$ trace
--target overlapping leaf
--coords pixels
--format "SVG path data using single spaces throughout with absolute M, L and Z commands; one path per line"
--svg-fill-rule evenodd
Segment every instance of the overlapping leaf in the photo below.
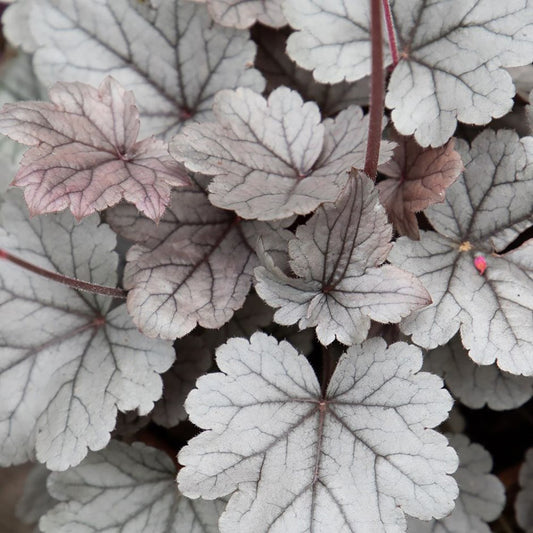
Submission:
M 6 103 L 10 103 L 22 100 L 30 100 L 43 98 L 45 92 L 35 77 L 31 64 L 31 59 L 28 55 L 21 53 L 16 56 L 5 61 L 0 69 L 0 106 Z M 18 170 L 18 167 L 24 148 L 19 144 L 6 137 L 0 138 L 0 197 L 5 191 Z
M 161 451 L 136 442 L 132 445 L 111 441 L 107 448 L 97 453 L 91 453 L 82 464 L 63 473 L 52 473 L 48 485 L 49 491 L 60 503 L 40 520 L 40 526 L 43 533 L 73 533 L 74 531 L 88 533 L 124 531 L 158 533 L 218 533 L 217 522 L 226 502 L 220 501 L 192 501 L 177 493 L 175 486 L 176 469 L 169 457 Z
M 210 116 L 213 96 L 223 88 L 247 87 L 259 91 L 263 90 L 264 82 L 260 74 L 249 66 L 254 60 L 255 48 L 246 32 L 214 26 L 205 6 L 179 0 L 160 1 L 158 9 L 137 9 L 138 3 L 127 0 L 30 0 L 27 9 L 30 31 L 36 42 L 35 67 L 40 78 L 47 86 L 58 81 L 80 81 L 97 86 L 106 75 L 113 75 L 124 87 L 135 91 L 142 118 L 142 135 L 165 134 L 176 130 L 183 121 L 192 116 L 198 121 Z
M 266 90 L 268 94 L 280 86 L 285 86 L 298 91 L 304 100 L 311 100 L 317 102 L 323 116 L 332 116 L 351 105 L 367 106 L 369 101 L 369 77 L 353 83 L 343 82 L 332 84 L 322 84 L 313 79 L 312 73 L 301 68 L 286 55 L 286 43 L 289 31 L 274 30 L 261 26 L 255 26 L 252 31 L 252 36 L 258 47 L 255 65 L 265 77 L 267 83 Z
M 391 246 L 392 231 L 371 180 L 365 176 L 353 173 L 349 180 L 344 194 L 336 203 L 323 205 L 305 225 L 297 228 L 296 237 L 287 244 L 291 270 L 298 277 L 294 277 L 277 266 L 268 255 L 264 254 L 263 265 L 255 270 L 257 292 L 270 306 L 278 308 L 273 318 L 276 322 L 286 325 L 298 323 L 301 329 L 316 326 L 317 338 L 325 345 L 330 344 L 335 338 L 347 345 L 362 342 L 367 336 L 371 319 L 381 322 L 398 322 L 413 310 L 427 305 L 430 301 L 426 291 L 415 277 L 391 265 L 380 266 L 386 259 Z
M 248 28 L 257 22 L 270 27 L 278 28 L 283 26 L 287 23 L 281 9 L 283 0 L 194 0 L 194 1 L 206 3 L 208 8 L 209 12 L 216 22 L 225 26 L 243 29 Z
M 137 331 L 122 305 L 110 310 L 111 298 L 81 293 L 31 273 L 3 260 L 0 264 L 0 348 L 2 355 L 0 366 L 0 464 L 5 465 L 25 462 L 35 456 L 52 469 L 62 470 L 81 461 L 89 449 L 96 450 L 104 447 L 114 426 L 117 410 L 125 411 L 136 409 L 142 414 L 152 410 L 154 402 L 161 396 L 161 373 L 169 368 L 174 358 L 174 350 L 167 343 L 147 339 Z M 99 225 L 96 217 L 90 217 L 77 226 L 69 214 L 30 219 L 18 196 L 15 191 L 7 194 L 2 210 L 3 227 L 0 231 L 0 247 L 41 267 L 92 282 L 111 286 L 116 283 L 117 256 L 113 252 L 115 237 L 107 226 Z
M 59 211 L 68 207 L 78 219 L 118 203 L 122 199 L 134 203 L 138 209 L 154 220 L 159 220 L 170 200 L 171 186 L 181 186 L 189 182 L 186 171 L 169 156 L 164 142 L 151 137 L 138 142 L 139 118 L 133 94 L 125 90 L 111 77 L 104 79 L 98 90 L 82 83 L 57 83 L 49 91 L 50 102 L 22 102 L 5 105 L 0 113 L 0 132 L 31 148 L 25 154 L 13 184 L 25 188 L 25 198 L 32 214 L 38 214 Z
M 518 524 L 528 533 L 533 532 L 533 448 L 530 448 L 526 454 L 525 461 L 520 470 L 519 481 L 521 489 L 518 493 L 517 497 L 515 501 L 516 516 Z
M 368 123 L 359 107 L 353 106 L 343 111 L 334 119 L 327 119 L 321 124 L 319 108 L 312 102 L 303 103 L 299 94 L 282 86 L 270 94 L 268 100 L 249 90 L 223 91 L 216 96 L 214 107 L 217 124 L 190 124 L 171 141 L 170 153 L 191 170 L 216 176 L 209 188 L 211 202 L 222 208 L 235 210 L 241 217 L 268 220 L 281 219 L 292 215 L 309 213 L 322 203 L 335 201 L 347 181 L 347 171 L 351 166 L 363 167 Z M 382 163 L 389 158 L 390 144 L 385 143 L 381 155 Z
M 454 510 L 446 517 L 428 522 L 424 522 L 414 519 L 409 519 L 408 533 L 479 533 L 490 533 L 491 529 L 486 523 L 496 519 L 502 511 L 505 503 L 505 492 L 504 487 L 497 477 L 489 473 L 492 468 L 492 459 L 489 453 L 479 444 L 472 444 L 465 435 L 447 435 L 450 442 L 457 452 L 459 457 L 459 466 L 454 476 L 459 487 L 459 496 L 455 504 Z
M 388 259 L 418 276 L 431 294 L 434 304 L 402 321 L 401 328 L 420 346 L 432 348 L 445 343 L 460 329 L 462 341 L 473 360 L 479 364 L 487 365 L 496 361 L 501 369 L 514 374 L 533 375 L 533 240 L 528 241 L 505 255 L 501 253 L 533 220 L 533 139 L 528 137 L 520 140 L 516 134 L 508 131 L 495 132 L 487 130 L 476 138 L 469 149 L 462 142 L 459 148 L 465 167 L 464 175 L 448 189 L 445 203 L 432 206 L 425 211 L 436 232 L 422 232 L 420 242 L 401 237 L 396 243 Z M 476 268 L 476 261 L 486 265 L 484 273 Z
M 157 225 L 127 207 L 119 207 L 108 219 L 113 228 L 125 237 L 140 243 L 128 251 L 124 284 L 128 290 L 128 308 L 136 324 L 147 335 L 171 339 L 184 336 L 198 324 L 207 328 L 218 328 L 230 319 L 234 312 L 241 307 L 250 288 L 253 269 L 257 264 L 254 249 L 258 234 L 275 231 L 265 224 L 240 221 L 233 213 L 219 209 L 211 205 L 203 188 L 197 185 L 177 191 L 171 206 Z
M 439 378 L 427 373 L 417 373 L 423 361 L 419 350 L 404 343 L 396 343 L 388 348 L 382 339 L 373 339 L 352 348 L 341 358 L 324 397 L 311 365 L 288 343 L 258 332 L 248 339 L 232 339 L 217 350 L 217 364 L 222 372 L 202 377 L 187 399 L 186 408 L 193 422 L 207 431 L 191 440 L 178 456 L 183 467 L 178 474 L 178 484 L 183 493 L 190 496 L 212 498 L 233 493 L 219 524 L 222 533 L 309 531 L 405 531 L 404 513 L 424 518 L 445 516 L 452 508 L 458 489 L 450 474 L 457 467 L 456 456 L 444 437 L 431 429 L 447 416 L 452 401 Z
M 389 177 L 378 184 L 380 201 L 386 210 L 390 221 L 401 235 L 406 235 L 413 239 L 419 239 L 418 223 L 414 213 L 421 211 L 434 203 L 444 201 L 444 190 L 455 181 L 463 169 L 463 165 L 459 153 L 454 150 L 454 139 L 442 147 L 422 149 L 412 138 L 403 137 L 396 134 L 391 137 L 397 144 L 392 159 L 380 167 L 379 171 Z
M 529 400 L 533 395 L 533 378 L 513 375 L 499 369 L 496 364 L 481 366 L 472 361 L 463 347 L 460 338 L 458 334 L 447 344 L 433 350 L 427 355 L 424 365 L 425 369 L 443 377 L 449 390 L 465 405 L 474 409 L 478 409 L 486 405 L 493 410 L 503 410 L 517 408 Z
M 392 110 L 392 118 L 396 128 L 403 135 L 413 134 L 422 146 L 441 146 L 452 136 L 458 120 L 468 123 L 483 124 L 510 111 L 515 90 L 510 75 L 502 67 L 524 66 L 533 60 L 533 5 L 525 0 L 454 0 L 446 2 L 426 2 L 422 0 L 395 0 L 391 3 L 401 59 L 391 75 L 385 104 Z M 359 79 L 370 73 L 369 2 L 351 2 L 347 0 L 287 0 L 284 7 L 287 20 L 297 31 L 289 39 L 287 49 L 290 56 L 302 67 L 313 70 L 317 80 L 324 82 Z

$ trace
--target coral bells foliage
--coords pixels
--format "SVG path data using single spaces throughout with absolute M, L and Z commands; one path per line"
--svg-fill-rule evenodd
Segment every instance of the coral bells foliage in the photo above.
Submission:
M 0 175 L 0 466 L 35 461 L 19 511 L 45 533 L 125 530 L 135 533 L 363 532 L 486 531 L 505 506 L 505 494 L 487 449 L 445 426 L 455 399 L 471 408 L 518 409 L 533 394 L 533 137 L 519 135 L 527 128 L 471 130 L 505 115 L 508 126 L 523 118 L 533 59 L 533 3 L 527 0 L 357 0 L 203 0 L 15 0 L 2 15 L 7 48 L 1 60 Z M 520 492 L 515 504 L 519 526 L 531 531 L 531 450 L 520 474 Z M 512 112 L 515 89 L 508 67 L 519 67 L 522 96 Z

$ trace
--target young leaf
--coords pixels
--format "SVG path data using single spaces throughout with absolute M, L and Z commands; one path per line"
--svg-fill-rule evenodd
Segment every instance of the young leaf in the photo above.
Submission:
M 197 379 L 208 371 L 212 363 L 211 353 L 202 337 L 187 336 L 176 343 L 177 356 L 173 366 L 162 376 L 163 382 L 163 397 L 156 403 L 151 415 L 152 419 L 158 424 L 168 428 L 176 426 L 188 417 L 183 404 L 188 394 L 193 388 Z
M 441 146 L 453 135 L 458 120 L 468 123 L 483 124 L 510 111 L 514 92 L 511 76 L 502 67 L 526 65 L 533 60 L 533 40 L 530 29 L 533 19 L 533 5 L 522 0 L 478 0 L 437 2 L 394 0 L 391 4 L 401 59 L 391 75 L 385 103 L 392 110 L 392 118 L 396 128 L 403 135 L 413 135 L 421 146 Z M 369 2 L 348 2 L 344 0 L 286 0 L 285 14 L 291 26 L 299 30 L 288 39 L 287 52 L 301 67 L 314 70 L 315 78 L 322 82 L 354 81 L 370 73 Z
M 264 81 L 258 71 L 250 67 L 255 55 L 255 45 L 250 41 L 248 33 L 214 25 L 204 6 L 181 0 L 161 1 L 157 10 L 137 9 L 138 2 L 126 0 L 101 0 L 97 2 L 82 0 L 31 0 L 29 8 L 30 29 L 38 45 L 34 60 L 36 71 L 43 83 L 50 85 L 58 80 L 84 82 L 97 86 L 106 75 L 113 75 L 124 87 L 135 91 L 142 119 L 142 135 L 171 134 L 187 119 L 204 120 L 210 116 L 214 95 L 223 88 L 247 87 L 260 92 L 264 86 Z
M 414 213 L 423 210 L 433 203 L 444 201 L 444 190 L 457 179 L 463 169 L 463 165 L 459 153 L 454 150 L 454 140 L 452 139 L 442 147 L 424 149 L 411 138 L 393 134 L 391 139 L 397 143 L 392 159 L 380 167 L 379 171 L 389 177 L 378 184 L 380 202 L 386 209 L 389 219 L 400 234 L 417 240 L 419 236 L 418 224 Z
M 217 124 L 189 124 L 173 140 L 170 146 L 171 154 L 191 170 L 216 176 L 209 188 L 211 202 L 219 207 L 236 211 L 240 217 L 250 219 L 273 220 L 311 212 L 321 203 L 335 201 L 347 181 L 346 171 L 352 166 L 362 167 L 364 163 L 368 121 L 359 107 L 353 106 L 343 111 L 334 119 L 327 119 L 321 124 L 318 106 L 311 102 L 304 103 L 298 93 L 282 86 L 270 94 L 268 100 L 249 90 L 223 91 L 216 96 L 214 107 Z M 391 145 L 387 143 L 381 153 L 382 163 L 389 158 Z
M 39 524 L 43 533 L 70 533 L 74 531 L 87 533 L 124 531 L 154 533 L 218 533 L 217 522 L 226 502 L 220 501 L 192 501 L 177 493 L 175 486 L 176 469 L 169 457 L 161 451 L 136 442 L 132 446 L 112 440 L 106 449 L 89 455 L 82 464 L 63 473 L 54 473 L 50 476 L 48 487 L 53 497 L 62 502 L 44 516 Z
M 62 470 L 78 463 L 85 457 L 88 449 L 101 449 L 108 443 L 118 409 L 124 411 L 136 409 L 142 414 L 149 412 L 161 394 L 161 373 L 169 368 L 174 358 L 174 349 L 166 343 L 145 338 L 130 321 L 123 305 L 110 310 L 111 298 L 78 292 L 29 272 L 7 261 L 0 262 L 0 346 L 2 353 L 0 364 L 0 465 L 22 463 L 35 457 L 53 470 Z M 0 247 L 19 257 L 43 268 L 96 283 L 114 286 L 116 280 L 117 255 L 113 253 L 115 238 L 110 229 L 92 216 L 76 226 L 70 214 L 30 219 L 23 203 L 14 192 L 7 193 L 1 212 L 4 230 L 0 228 Z
M 520 470 L 519 481 L 521 489 L 518 493 L 515 503 L 516 516 L 518 524 L 528 533 L 533 532 L 533 448 L 531 448 L 527 451 L 525 461 Z
M 527 402 L 533 395 L 533 378 L 513 375 L 502 371 L 494 364 L 486 366 L 480 366 L 472 361 L 463 347 L 458 334 L 449 343 L 433 350 L 427 355 L 424 364 L 424 368 L 444 378 L 447 386 L 451 393 L 465 405 L 474 409 L 479 409 L 485 405 L 494 410 L 504 410 L 517 408 Z
M 301 329 L 316 326 L 317 337 L 325 346 L 337 338 L 341 342 L 349 345 L 362 342 L 368 333 L 371 319 L 381 322 L 398 322 L 414 309 L 427 305 L 430 301 L 427 292 L 415 277 L 391 265 L 382 266 L 391 247 L 391 227 L 387 222 L 385 213 L 378 201 L 378 194 L 371 180 L 363 175 L 354 173 L 349 180 L 344 195 L 334 204 L 322 205 L 305 225 L 297 228 L 296 237 L 288 243 L 291 270 L 299 277 L 292 277 L 277 267 L 269 256 L 264 254 L 264 265 L 255 269 L 256 291 L 271 306 L 280 308 L 273 317 L 276 322 L 286 325 L 298 323 Z
M 442 517 L 451 511 L 458 489 L 450 474 L 457 466 L 457 458 L 443 436 L 430 429 L 446 417 L 452 403 L 439 378 L 427 373 L 417 373 L 422 363 L 420 350 L 404 343 L 397 343 L 388 348 L 382 339 L 372 339 L 359 346 L 352 346 L 340 360 L 324 397 L 311 366 L 290 344 L 258 332 L 249 340 L 233 338 L 217 350 L 217 363 L 222 372 L 201 377 L 185 403 L 192 422 L 207 431 L 192 439 L 179 455 L 180 464 L 184 465 L 177 476 L 180 489 L 187 496 L 213 498 L 233 493 L 220 522 L 220 532 L 280 531 L 405 531 L 404 512 L 421 518 Z
M 505 503 L 505 488 L 497 477 L 489 473 L 492 468 L 492 459 L 489 453 L 479 444 L 472 444 L 465 435 L 447 435 L 448 439 L 459 455 L 459 466 L 454 476 L 459 488 L 459 496 L 456 502 L 454 510 L 446 517 L 428 522 L 424 522 L 411 518 L 408 523 L 408 533 L 490 533 L 490 529 L 487 523 L 496 519 L 502 511 Z
M 265 224 L 240 221 L 233 213 L 216 208 L 211 205 L 203 188 L 195 185 L 178 191 L 171 206 L 157 225 L 132 210 L 121 206 L 107 218 L 116 231 L 125 237 L 140 243 L 128 251 L 124 283 L 128 290 L 128 308 L 136 324 L 146 335 L 172 339 L 186 335 L 198 324 L 207 328 L 219 328 L 242 306 L 251 284 L 253 269 L 257 264 L 254 248 L 258 235 L 265 231 L 274 231 Z
M 282 27 L 287 23 L 281 9 L 283 0 L 194 0 L 194 1 L 206 3 L 210 14 L 216 22 L 224 26 L 232 27 L 241 29 L 248 28 L 258 22 L 264 25 L 276 28 Z
M 369 77 L 354 83 L 342 82 L 334 84 L 322 84 L 313 79 L 312 73 L 299 67 L 286 54 L 286 43 L 289 32 L 271 29 L 263 26 L 257 26 L 252 29 L 252 36 L 258 47 L 255 65 L 265 77 L 267 82 L 266 93 L 269 94 L 278 87 L 285 86 L 298 91 L 305 101 L 313 100 L 319 105 L 322 115 L 326 117 L 335 115 L 340 111 L 352 105 L 368 106 L 369 100 Z
M 186 171 L 169 156 L 164 142 L 153 138 L 137 141 L 139 118 L 132 93 L 124 89 L 111 77 L 104 79 L 98 90 L 82 83 L 57 83 L 49 91 L 50 102 L 22 102 L 5 105 L 0 113 L 0 132 L 21 143 L 29 146 L 13 184 L 25 188 L 25 197 L 32 215 L 59 211 L 68 207 L 77 219 L 116 204 L 123 198 L 132 203 L 150 218 L 159 220 L 170 200 L 171 186 L 181 186 L 189 182 Z
M 446 343 L 460 328 L 462 341 L 473 361 L 486 366 L 496 361 L 501 369 L 514 374 L 533 375 L 533 268 L 533 239 L 506 254 L 499 255 L 533 221 L 533 138 L 519 139 L 514 132 L 486 130 L 474 140 L 470 149 L 462 142 L 458 148 L 465 165 L 465 173 L 448 190 L 444 203 L 431 206 L 425 212 L 437 232 L 422 232 L 420 242 L 401 237 L 396 243 L 388 259 L 418 276 L 431 294 L 433 305 L 406 318 L 400 326 L 405 333 L 412 335 L 414 342 L 428 349 Z M 474 261 L 480 256 L 487 265 L 482 274 Z

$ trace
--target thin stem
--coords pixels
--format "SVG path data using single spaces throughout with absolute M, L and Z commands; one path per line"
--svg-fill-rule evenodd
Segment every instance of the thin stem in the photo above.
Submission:
M 71 287 L 75 289 L 97 294 L 105 295 L 125 299 L 127 294 L 123 289 L 103 286 L 87 282 L 61 275 L 37 266 L 13 255 L 0 248 L 0 259 L 5 259 L 25 269 L 44 277 Z
M 381 10 L 381 0 L 370 0 L 371 4 L 371 57 L 372 61 L 369 124 L 367 146 L 364 171 L 368 176 L 374 180 L 376 179 L 381 137 L 384 106 L 383 96 L 384 90 L 383 59 L 382 23 Z
M 392 58 L 393 64 L 393 68 L 396 67 L 399 61 L 399 57 L 396 39 L 390 5 L 388 0 L 383 0 L 383 6 L 388 36 L 389 46 Z

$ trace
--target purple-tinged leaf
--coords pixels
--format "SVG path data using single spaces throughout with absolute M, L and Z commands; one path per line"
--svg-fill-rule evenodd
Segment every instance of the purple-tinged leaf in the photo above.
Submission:
M 108 220 L 112 227 L 123 236 L 139 243 L 130 249 L 127 256 L 124 284 L 128 290 L 128 308 L 136 324 L 146 335 L 172 339 L 186 335 L 198 324 L 207 328 L 219 328 L 231 318 L 234 312 L 242 306 L 251 286 L 253 268 L 258 264 L 254 249 L 258 235 L 264 232 L 276 232 L 273 228 L 263 223 L 242 221 L 231 212 L 218 209 L 209 203 L 206 192 L 199 186 L 192 186 L 176 192 L 171 206 L 157 225 L 126 207 L 120 206 L 111 213 Z
M 252 29 L 252 36 L 257 44 L 258 50 L 255 65 L 265 77 L 267 82 L 266 93 L 269 94 L 280 86 L 285 86 L 298 91 L 305 101 L 314 101 L 319 105 L 322 115 L 326 117 L 334 115 L 351 105 L 368 106 L 369 100 L 369 77 L 354 83 L 342 82 L 334 84 L 323 84 L 314 80 L 312 73 L 299 67 L 286 55 L 286 43 L 289 31 L 274 30 L 261 26 L 257 26 Z
M 191 170 L 216 176 L 209 188 L 211 202 L 219 207 L 236 211 L 239 216 L 249 219 L 274 220 L 311 212 L 322 203 L 335 201 L 347 182 L 350 167 L 362 167 L 364 163 L 368 121 L 359 107 L 353 106 L 343 111 L 334 119 L 327 119 L 321 124 L 318 106 L 311 102 L 304 103 L 298 93 L 282 86 L 270 94 L 268 100 L 247 89 L 220 92 L 215 98 L 214 111 L 218 123 L 188 125 L 173 140 L 170 146 L 171 154 Z M 384 143 L 380 162 L 385 162 L 390 156 L 391 143 Z
M 42 518 L 39 525 L 43 533 L 94 533 L 98 532 L 195 533 L 218 533 L 217 521 L 226 504 L 224 500 L 206 501 L 192 501 L 177 492 L 175 484 L 176 469 L 171 459 L 164 452 L 137 442 L 130 445 L 112 440 L 107 448 L 99 452 L 90 454 L 82 464 L 63 473 L 52 473 L 48 483 L 49 492 L 60 502 Z
M 460 327 L 462 341 L 472 359 L 478 364 L 487 365 L 496 361 L 501 369 L 514 374 L 533 375 L 533 239 L 507 254 L 500 254 L 519 234 L 530 226 L 533 220 L 533 139 L 529 137 L 520 140 L 516 134 L 508 131 L 495 132 L 487 130 L 475 139 L 470 149 L 462 142 L 458 147 L 465 165 L 465 172 L 447 191 L 445 203 L 432 205 L 425 212 L 436 232 L 422 232 L 420 242 L 401 237 L 397 242 L 388 258 L 418 276 L 431 294 L 433 305 L 406 318 L 400 326 L 403 332 L 412 336 L 414 342 L 426 348 L 433 348 L 449 341 Z M 483 275 L 476 265 L 476 257 L 483 257 L 486 265 Z
M 113 78 L 106 78 L 98 90 L 82 83 L 57 83 L 49 91 L 50 102 L 22 102 L 5 105 L 0 113 L 0 132 L 14 140 L 30 147 L 23 157 L 21 167 L 12 184 L 25 188 L 25 198 L 32 214 L 48 213 L 69 208 L 78 219 L 113 205 L 123 199 L 132 203 L 149 218 L 158 221 L 170 200 L 171 186 L 181 186 L 189 182 L 186 171 L 169 156 L 164 142 L 153 138 L 137 141 L 139 118 L 132 93 L 123 89 Z
M 491 530 L 487 523 L 496 520 L 504 508 L 505 502 L 505 488 L 497 477 L 489 473 L 492 468 L 492 459 L 488 451 L 479 444 L 471 443 L 465 435 L 460 435 L 447 434 L 450 443 L 455 449 L 459 457 L 459 466 L 454 475 L 459 488 L 459 495 L 452 512 L 444 518 L 425 522 L 412 518 L 408 521 L 408 533 L 490 533 Z
M 507 410 L 519 407 L 528 401 L 533 395 L 533 378 L 513 375 L 501 370 L 494 364 L 485 366 L 481 366 L 473 362 L 464 348 L 458 334 L 449 343 L 430 351 L 425 358 L 424 369 L 443 377 L 450 392 L 465 405 L 474 409 L 482 408 L 485 404 L 492 410 Z
M 411 138 L 403 137 L 394 133 L 391 139 L 397 143 L 392 159 L 377 169 L 389 178 L 378 183 L 380 201 L 386 210 L 390 221 L 401 235 L 405 235 L 413 239 L 419 239 L 418 223 L 414 213 L 421 211 L 436 202 L 443 202 L 446 188 L 454 182 L 463 170 L 463 165 L 459 153 L 454 150 L 454 140 L 452 139 L 442 147 L 436 148 L 422 148 Z
M 27 9 L 30 31 L 36 43 L 34 63 L 37 74 L 44 84 L 51 85 L 57 81 L 82 82 L 98 86 L 106 75 L 112 75 L 126 88 L 135 92 L 142 120 L 141 136 L 162 135 L 169 137 L 188 119 L 203 120 L 210 118 L 214 95 L 220 90 L 246 87 L 261 92 L 264 87 L 264 80 L 258 71 L 252 68 L 256 48 L 249 38 L 248 32 L 221 27 L 213 23 L 205 6 L 181 0 L 166 0 L 153 10 L 135 0 L 29 0 Z
M 197 2 L 206 3 L 210 14 L 217 23 L 229 27 L 242 29 L 248 28 L 258 22 L 266 26 L 278 28 L 288 24 L 282 12 L 282 6 L 283 0 L 192 0 Z
M 278 308 L 273 318 L 276 322 L 285 325 L 298 323 L 301 329 L 316 326 L 317 338 L 326 346 L 336 339 L 347 345 L 362 342 L 367 336 L 371 319 L 380 322 L 398 322 L 412 311 L 430 303 L 428 293 L 414 276 L 390 265 L 382 265 L 391 247 L 392 228 L 387 222 L 385 211 L 379 203 L 377 190 L 369 178 L 353 172 L 342 197 L 334 204 L 322 205 L 307 223 L 297 229 L 296 237 L 288 242 L 289 264 L 296 277 L 278 267 L 267 253 L 263 253 L 263 265 L 255 270 L 257 292 L 269 305 Z
M 187 399 L 186 407 L 192 422 L 207 431 L 192 439 L 180 452 L 179 461 L 183 466 L 178 475 L 179 488 L 186 496 L 213 498 L 233 493 L 219 523 L 221 533 L 246 533 L 252 531 L 313 531 L 317 533 L 336 531 L 405 531 L 405 513 L 423 518 L 442 517 L 452 510 L 457 491 L 456 483 L 450 475 L 457 466 L 457 458 L 444 437 L 431 429 L 446 417 L 453 402 L 438 377 L 418 371 L 422 363 L 420 349 L 399 342 L 387 348 L 383 339 L 373 339 L 351 348 L 341 357 L 324 396 L 311 365 L 290 344 L 258 332 L 250 340 L 233 338 L 217 350 L 217 364 L 221 372 L 201 377 Z
M 519 525 L 528 533 L 533 533 L 533 448 L 530 448 L 526 454 L 525 461 L 520 469 L 519 480 L 521 489 L 518 493 L 515 502 L 516 517 Z
M 511 77 L 502 67 L 525 66 L 533 61 L 533 5 L 525 0 L 456 0 L 428 2 L 423 0 L 392 0 L 391 5 L 400 58 L 390 77 L 385 103 L 392 112 L 392 121 L 402 135 L 413 135 L 421 146 L 441 146 L 454 134 L 458 120 L 472 124 L 485 124 L 511 110 L 515 91 Z M 284 12 L 291 26 L 297 30 L 289 37 L 287 48 L 289 55 L 302 67 L 314 70 L 314 77 L 321 82 L 353 81 L 370 74 L 370 27 L 369 3 L 344 0 L 285 0 Z M 384 35 L 384 52 L 386 64 L 390 62 L 389 48 Z
M 0 267 L 0 348 L 2 355 L 0 362 L 0 465 L 20 464 L 35 457 L 51 469 L 62 470 L 79 463 L 90 450 L 102 449 L 108 443 L 118 410 L 125 411 L 137 409 L 140 414 L 147 414 L 161 395 L 162 384 L 160 374 L 170 367 L 174 359 L 174 350 L 168 343 L 148 339 L 140 334 L 129 318 L 124 305 L 110 309 L 111 298 L 76 291 L 36 275 L 6 261 L 1 261 Z M 0 228 L 0 247 L 38 266 L 92 282 L 111 286 L 116 283 L 117 256 L 113 252 L 116 242 L 113 232 L 94 215 L 76 226 L 70 213 L 30 219 L 16 190 L 6 194 L 1 213 L 4 229 Z

